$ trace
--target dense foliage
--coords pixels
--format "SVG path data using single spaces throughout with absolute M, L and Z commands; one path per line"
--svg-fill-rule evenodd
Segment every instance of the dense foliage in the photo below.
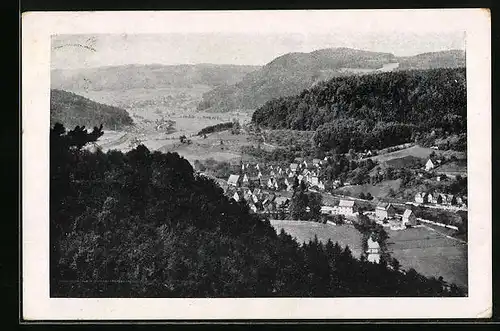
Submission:
M 326 296 L 433 296 L 464 295 L 457 287 L 446 288 L 440 280 L 424 277 L 411 270 L 405 273 L 389 269 L 385 264 L 374 264 L 354 259 L 349 249 L 332 243 L 322 244 L 316 240 L 301 246 L 284 232 L 277 234 L 269 222 L 249 213 L 247 206 L 227 199 L 220 188 L 210 179 L 194 174 L 190 163 L 175 153 L 151 152 L 141 145 L 125 154 L 117 151 L 93 152 L 80 148 L 87 142 L 96 140 L 103 132 L 98 127 L 88 134 L 81 128 L 68 132 L 59 124 L 51 130 L 50 143 L 50 259 L 51 296 L 74 297 L 256 297 L 287 296 L 291 297 Z
M 203 129 L 198 132 L 197 135 L 200 136 L 212 133 L 217 132 L 228 130 L 233 128 L 234 127 L 238 127 L 239 129 L 239 123 L 235 122 L 224 122 L 226 123 L 221 123 L 203 128 Z
M 316 130 L 314 141 L 320 148 L 345 152 L 351 148 L 357 150 L 378 149 L 417 139 L 418 134 L 438 130 L 442 135 L 462 133 L 466 132 L 467 115 L 466 106 L 466 85 L 465 68 L 417 70 L 392 72 L 360 76 L 338 77 L 318 85 L 295 96 L 271 100 L 254 112 L 252 119 L 254 124 L 273 129 Z
M 105 129 L 119 129 L 134 123 L 126 110 L 116 107 L 98 103 L 76 94 L 62 90 L 52 89 L 50 95 L 50 120 L 52 125 L 58 122 L 70 127 L 81 126 L 86 126 L 90 127 L 97 126 L 102 124 Z

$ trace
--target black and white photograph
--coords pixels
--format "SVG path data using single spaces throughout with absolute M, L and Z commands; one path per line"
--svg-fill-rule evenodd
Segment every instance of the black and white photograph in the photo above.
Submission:
M 478 38 L 474 35 L 489 27 L 489 17 L 483 10 L 456 10 L 284 11 L 242 12 L 170 12 L 172 20 L 161 20 L 161 12 L 138 16 L 136 31 L 127 24 L 136 13 L 108 13 L 110 20 L 103 20 L 103 13 L 60 14 L 59 26 L 54 16 L 32 16 L 32 33 L 45 22 L 54 22 L 54 28 L 46 28 L 42 47 L 34 34 L 22 60 L 45 64 L 28 79 L 23 75 L 23 92 L 42 102 L 23 101 L 24 160 L 30 167 L 25 186 L 23 233 L 23 272 L 40 278 L 39 289 L 29 280 L 31 291 L 52 300 L 72 299 L 73 303 L 114 299 L 106 308 L 113 318 L 135 318 L 117 315 L 129 299 L 171 299 L 202 303 L 198 311 L 210 306 L 209 298 L 230 306 L 213 315 L 217 318 L 250 318 L 265 308 L 292 300 L 332 299 L 331 305 L 318 300 L 319 310 L 299 303 L 285 314 L 289 318 L 351 317 L 346 308 L 359 309 L 354 316 L 400 318 L 382 307 L 390 300 L 409 302 L 395 310 L 419 318 L 419 308 L 444 317 L 470 312 L 474 317 L 485 317 L 491 304 L 490 272 L 489 247 L 491 193 L 489 177 L 489 141 L 481 140 L 489 123 L 489 84 L 489 78 L 477 73 L 489 72 L 489 48 L 482 52 L 473 43 L 489 47 L 489 30 Z M 38 307 L 34 300 L 28 305 L 41 316 L 56 306 Z M 432 300 L 425 308 L 423 303 L 411 305 L 412 298 Z M 145 315 L 140 318 L 175 318 L 170 315 Z M 457 307 L 455 311 L 444 310 L 446 300 Z M 45 260 L 36 259 L 37 249 L 47 255 Z M 93 319 L 106 319 L 94 308 Z M 239 317 L 237 308 L 250 310 Z M 27 205 L 29 201 L 40 203 L 39 207 Z M 236 304 L 237 300 L 261 300 Z M 38 113 L 38 121 L 27 112 Z M 62 318 L 74 316 L 60 311 Z

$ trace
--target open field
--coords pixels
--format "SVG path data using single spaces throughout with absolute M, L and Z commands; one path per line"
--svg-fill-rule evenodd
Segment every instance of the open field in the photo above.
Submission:
M 460 242 L 460 241 L 448 238 L 441 234 L 424 227 L 418 227 L 401 231 L 385 230 L 389 233 L 388 246 L 391 255 L 399 261 L 403 269 L 413 268 L 418 272 L 428 277 L 432 276 L 437 277 L 442 276 L 445 281 L 452 283 L 467 289 L 468 276 L 467 267 L 467 245 Z
M 383 181 L 375 185 L 368 184 L 358 185 L 352 185 L 339 188 L 334 191 L 334 194 L 349 195 L 349 196 L 358 197 L 361 192 L 365 194 L 370 193 L 373 197 L 378 198 L 386 198 L 391 188 L 396 192 L 400 189 L 401 183 L 401 179 L 397 179 L 395 180 L 391 180 Z
M 413 146 L 408 148 L 385 154 L 383 154 L 371 157 L 372 160 L 377 161 L 381 163 L 393 159 L 401 158 L 407 156 L 413 156 L 418 158 L 427 159 L 432 152 L 435 152 L 436 155 L 450 157 L 448 156 L 455 155 L 458 159 L 462 159 L 466 158 L 465 153 L 461 152 L 449 151 L 445 151 L 435 150 L 430 148 L 426 148 L 418 146 Z
M 271 220 L 271 225 L 275 228 L 278 233 L 283 229 L 300 243 L 307 242 L 317 236 L 318 240 L 325 243 L 330 239 L 331 239 L 333 243 L 338 242 L 341 247 L 349 246 L 354 256 L 358 258 L 360 257 L 362 252 L 361 241 L 361 234 L 351 225 L 343 225 L 337 226 L 313 222 L 303 221 L 277 220 Z
M 207 135 L 206 139 L 196 136 L 200 130 L 210 125 L 237 120 L 242 124 L 249 123 L 252 114 L 243 112 L 214 113 L 198 112 L 196 108 L 203 94 L 211 88 L 202 85 L 189 88 L 169 88 L 149 89 L 145 88 L 124 90 L 102 91 L 73 91 L 95 101 L 124 108 L 129 112 L 134 121 L 134 125 L 122 131 L 106 131 L 104 136 L 100 138 L 99 142 L 104 151 L 112 149 L 127 151 L 141 143 L 151 150 L 159 150 L 165 152 L 177 152 L 191 162 L 197 159 L 203 159 L 212 158 L 226 161 L 241 157 L 240 147 L 244 145 L 253 144 L 254 140 L 247 134 L 234 135 L 227 131 Z M 184 135 L 191 140 L 191 144 L 181 144 L 179 138 Z M 170 130 L 158 125 L 165 124 L 168 120 L 174 122 Z

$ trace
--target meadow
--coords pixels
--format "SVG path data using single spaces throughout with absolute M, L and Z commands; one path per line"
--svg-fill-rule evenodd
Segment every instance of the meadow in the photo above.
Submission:
M 450 150 L 446 151 L 436 150 L 419 146 L 413 146 L 411 147 L 392 152 L 378 155 L 371 157 L 371 159 L 380 163 L 385 162 L 389 160 L 400 158 L 407 156 L 412 156 L 424 159 L 428 159 L 432 152 L 439 156 L 449 157 L 452 155 L 456 156 L 459 159 L 465 159 L 466 157 L 465 153 L 461 152 L 452 151 Z
M 349 246 L 352 253 L 356 258 L 360 258 L 362 251 L 362 241 L 361 234 L 351 225 L 346 224 L 337 226 L 333 225 L 306 221 L 276 220 L 271 220 L 271 225 L 275 228 L 278 233 L 283 229 L 300 243 L 307 242 L 316 236 L 320 242 L 326 243 L 330 238 L 333 243 L 338 242 L 341 247 Z
M 468 284 L 467 259 L 467 245 L 457 240 L 448 238 L 441 234 L 426 227 L 422 226 L 401 231 L 385 230 L 389 233 L 388 246 L 390 254 L 399 261 L 403 269 L 413 268 L 418 272 L 428 277 L 437 277 L 442 276 L 445 281 L 455 284 L 466 289 Z

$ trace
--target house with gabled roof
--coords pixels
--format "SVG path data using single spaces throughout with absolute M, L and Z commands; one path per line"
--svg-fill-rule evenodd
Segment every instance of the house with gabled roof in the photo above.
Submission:
M 356 214 L 354 213 L 358 212 L 359 208 L 356 202 L 352 200 L 341 200 L 339 201 L 338 210 L 340 214 L 351 215 Z
M 230 185 L 235 187 L 239 187 L 241 184 L 241 179 L 239 175 L 237 175 L 233 174 L 229 176 L 228 181 L 228 185 Z
M 249 178 L 246 173 L 243 175 L 242 183 L 243 185 L 247 185 L 249 182 Z
M 370 262 L 375 263 L 379 263 L 380 261 L 380 245 L 377 241 L 373 240 L 373 239 L 371 235 L 368 239 L 367 244 L 367 260 Z
M 403 214 L 402 221 L 405 226 L 415 226 L 417 223 L 416 217 L 414 212 L 410 209 L 406 209 L 404 213 Z
M 375 211 L 376 217 L 381 220 L 387 219 L 394 218 L 395 214 L 395 210 L 394 206 L 390 203 L 379 203 L 376 208 Z
M 426 196 L 427 196 L 425 192 L 419 192 L 417 193 L 416 193 L 415 197 L 415 201 L 416 203 L 420 203 L 421 204 L 426 203 Z
M 242 196 L 237 191 L 235 192 L 234 193 L 232 197 L 234 201 L 235 199 L 235 201 L 238 202 L 241 200 Z
M 437 162 L 434 161 L 430 158 L 429 158 L 425 165 L 425 170 L 428 171 L 429 171 L 435 168 L 437 163 Z

